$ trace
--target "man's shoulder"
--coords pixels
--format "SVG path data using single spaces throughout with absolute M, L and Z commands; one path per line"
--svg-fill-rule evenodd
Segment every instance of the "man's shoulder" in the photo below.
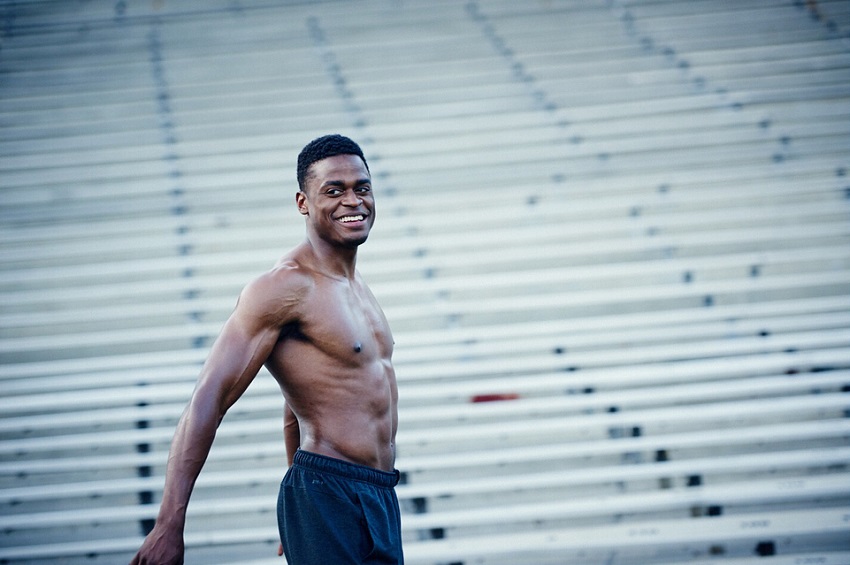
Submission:
M 294 294 L 300 294 L 309 290 L 313 285 L 313 278 L 309 270 L 292 258 L 284 258 L 271 269 L 252 280 L 246 287 L 243 293 L 255 294 L 272 299 L 277 299 Z
M 314 286 L 313 278 L 307 269 L 294 260 L 284 258 L 270 270 L 257 277 L 247 284 L 240 294 L 237 308 L 245 315 L 266 319 L 270 323 L 287 323 L 302 316 L 301 308 Z

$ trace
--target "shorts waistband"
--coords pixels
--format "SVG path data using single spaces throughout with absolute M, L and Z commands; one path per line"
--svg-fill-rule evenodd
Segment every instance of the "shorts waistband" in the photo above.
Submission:
M 384 488 L 393 488 L 398 484 L 400 473 L 396 470 L 389 472 L 310 452 L 298 449 L 294 456 L 293 465 L 319 472 L 327 473 L 345 478 L 369 483 Z

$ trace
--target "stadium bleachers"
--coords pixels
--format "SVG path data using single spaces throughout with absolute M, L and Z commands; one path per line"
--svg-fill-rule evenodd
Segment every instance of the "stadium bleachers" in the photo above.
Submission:
M 374 178 L 379 218 L 357 264 L 381 303 L 394 331 L 399 392 L 398 462 L 406 559 L 411 565 L 488 564 L 846 565 L 850 559 L 850 4 L 841 0 L 620 0 L 324 1 L 154 0 L 148 2 L 31 0 L 0 5 L 0 563 L 94 565 L 128 562 L 156 517 L 170 438 L 210 346 L 244 286 L 304 236 L 294 203 L 296 154 L 307 141 L 323 133 L 340 132 L 362 142 Z M 223 423 L 188 510 L 186 564 L 281 564 L 274 504 L 285 466 L 280 392 L 263 370 Z

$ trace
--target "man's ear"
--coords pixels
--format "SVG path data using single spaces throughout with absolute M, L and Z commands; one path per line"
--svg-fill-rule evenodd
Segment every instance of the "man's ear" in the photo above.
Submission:
M 300 214 L 304 215 L 308 215 L 307 198 L 304 192 L 299 190 L 296 194 L 296 204 L 298 208 Z

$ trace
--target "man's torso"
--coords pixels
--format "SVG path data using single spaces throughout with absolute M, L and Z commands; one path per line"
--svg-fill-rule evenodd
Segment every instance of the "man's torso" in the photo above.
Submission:
M 394 461 L 394 441 L 397 422 L 397 393 L 395 377 L 391 361 L 393 342 L 387 320 L 370 291 L 358 276 L 353 280 L 338 279 L 307 271 L 308 288 L 300 297 L 298 321 L 283 326 L 279 340 L 266 362 L 266 366 L 278 381 L 290 407 L 298 419 L 301 432 L 301 449 L 384 470 L 392 470 Z

